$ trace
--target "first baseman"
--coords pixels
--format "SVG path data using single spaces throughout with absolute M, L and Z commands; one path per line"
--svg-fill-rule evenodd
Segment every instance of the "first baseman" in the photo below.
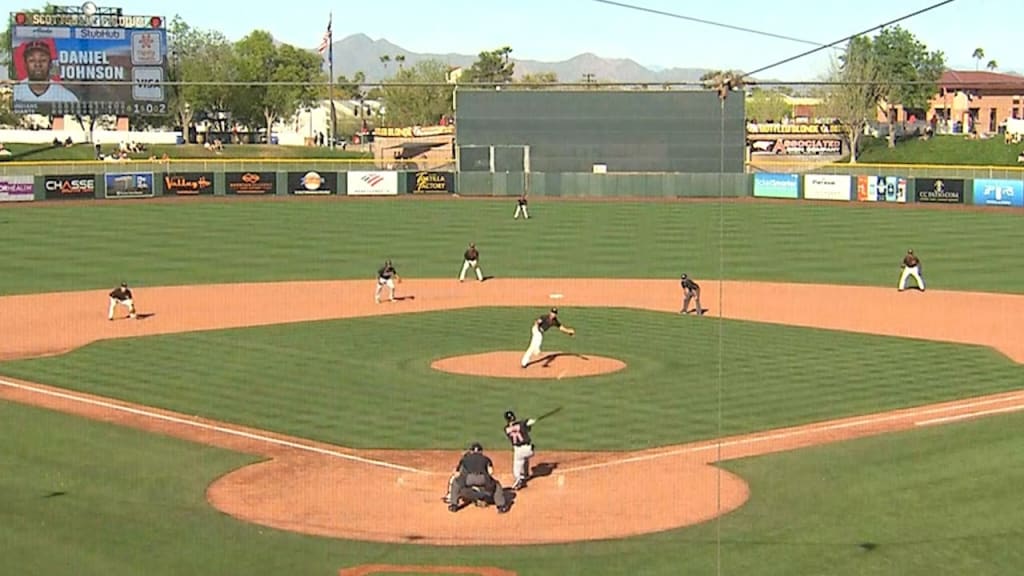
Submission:
M 513 447 L 513 475 L 516 481 L 512 488 L 514 490 L 520 490 L 526 487 L 530 474 L 530 459 L 534 454 L 534 448 L 530 434 L 531 429 L 536 419 L 519 420 L 513 411 L 509 410 L 504 415 L 506 423 L 504 432 Z
M 474 243 L 470 243 L 468 248 L 464 253 L 464 262 L 459 277 L 459 281 L 462 282 L 465 280 L 465 276 L 469 268 L 474 268 L 478 281 L 483 282 L 484 278 L 481 270 L 479 266 L 479 252 Z
M 389 288 L 390 292 L 390 301 L 395 301 L 395 282 L 401 280 L 390 259 L 385 261 L 384 265 L 378 270 L 377 277 L 377 284 L 374 298 L 376 303 L 380 303 L 381 292 L 385 286 Z
M 571 336 L 575 336 L 575 330 L 569 327 L 563 326 L 558 317 L 558 309 L 553 307 L 548 313 L 536 318 L 532 325 L 530 345 L 521 360 L 521 367 L 525 369 L 536 355 L 540 354 L 544 333 L 553 326 L 558 328 L 561 332 Z
M 912 277 L 915 281 L 920 291 L 925 291 L 925 284 L 921 274 L 921 262 L 912 249 L 909 249 L 902 262 L 902 270 L 898 285 L 898 290 L 902 291 L 906 289 L 907 280 Z
M 126 307 L 129 314 L 129 318 L 136 319 L 136 312 L 133 299 L 133 295 L 126 282 L 122 282 L 119 286 L 112 290 L 109 294 L 109 301 L 108 320 L 113 320 L 116 306 L 121 305 Z

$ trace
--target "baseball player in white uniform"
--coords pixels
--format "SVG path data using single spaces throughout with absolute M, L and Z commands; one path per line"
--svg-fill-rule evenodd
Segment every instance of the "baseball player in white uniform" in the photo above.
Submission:
M 921 263 L 919 258 L 915 255 L 913 250 L 909 249 L 902 262 L 902 269 L 897 290 L 902 291 L 906 289 L 906 285 L 909 278 L 914 278 L 919 290 L 923 292 L 925 289 L 925 283 L 921 275 Z
M 136 319 L 136 312 L 133 300 L 133 295 L 126 282 L 122 282 L 119 286 L 112 290 L 109 294 L 109 299 L 108 320 L 113 320 L 116 307 L 121 305 L 128 308 L 129 318 Z
M 459 282 L 464 282 L 467 271 L 471 268 L 475 270 L 478 281 L 483 282 L 484 278 L 481 270 L 479 266 L 479 253 L 474 243 L 470 243 L 468 248 L 464 254 L 464 262 L 459 277 Z
M 395 302 L 395 285 L 396 281 L 400 281 L 400 278 L 390 259 L 385 261 L 384 266 L 378 270 L 377 284 L 374 297 L 375 302 L 379 304 L 382 291 L 386 286 L 390 291 L 390 301 Z
M 535 356 L 540 354 L 544 333 L 553 326 L 557 327 L 561 332 L 571 336 L 575 336 L 575 330 L 569 327 L 563 326 L 558 317 L 558 308 L 551 308 L 548 313 L 537 318 L 533 323 L 531 330 L 531 339 L 529 347 L 521 359 L 521 367 L 526 369 Z
M 523 421 L 518 420 L 514 412 L 510 410 L 504 413 L 506 424 L 504 432 L 513 447 L 513 475 L 516 483 L 512 486 L 512 490 L 520 490 L 526 487 L 530 474 L 530 458 L 535 454 L 530 431 L 536 420 L 530 419 Z

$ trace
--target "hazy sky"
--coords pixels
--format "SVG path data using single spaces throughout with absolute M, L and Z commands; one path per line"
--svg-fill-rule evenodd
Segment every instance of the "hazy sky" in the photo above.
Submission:
M 329 13 L 333 10 L 335 41 L 357 32 L 384 39 L 413 52 L 473 54 L 508 45 L 516 58 L 557 62 L 588 51 L 605 58 L 629 58 L 649 67 L 692 67 L 751 71 L 811 49 L 812 45 L 713 27 L 585 0 L 298 0 L 262 4 L 274 10 L 258 10 L 256 0 L 177 0 L 170 2 L 125 0 L 97 3 L 102 6 L 120 6 L 129 14 L 179 15 L 195 27 L 218 30 L 234 41 L 255 29 L 266 29 L 281 41 L 315 49 L 325 30 Z M 936 0 L 768 0 L 723 0 L 700 2 L 693 0 L 623 0 L 629 4 L 775 33 L 824 44 L 933 4 Z M 1024 51 L 1020 50 L 1021 0 L 959 0 L 901 23 L 931 49 L 944 51 L 949 67 L 974 70 L 976 63 L 971 56 L 975 48 L 983 47 L 987 60 L 997 60 L 1000 70 L 1024 71 Z M 824 51 L 758 75 L 784 80 L 813 80 L 827 70 L 830 52 Z

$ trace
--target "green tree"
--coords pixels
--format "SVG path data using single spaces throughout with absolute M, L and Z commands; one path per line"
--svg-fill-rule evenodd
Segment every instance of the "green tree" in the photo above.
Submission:
M 496 50 L 480 52 L 477 60 L 463 75 L 464 82 L 477 83 L 490 87 L 511 83 L 514 75 L 514 63 L 510 58 L 512 47 L 505 46 Z
M 412 66 L 399 70 L 392 80 L 383 83 L 381 97 L 386 107 L 386 123 L 393 126 L 404 126 L 434 124 L 443 115 L 452 113 L 452 86 L 445 84 L 447 65 L 439 60 L 428 60 L 418 62 Z M 407 84 L 432 84 L 411 86 Z
M 364 97 L 363 86 L 366 80 L 365 72 L 357 71 L 351 80 L 344 75 L 339 76 L 335 82 L 335 96 L 342 99 L 357 100 Z
M 228 109 L 234 89 L 226 83 L 235 79 L 233 65 L 234 47 L 220 32 L 203 30 L 192 27 L 176 15 L 168 25 L 169 45 L 169 55 L 168 78 L 176 84 L 170 86 L 167 94 L 169 110 L 174 117 L 174 122 L 187 134 L 197 112 Z M 207 84 L 211 82 L 226 82 L 223 84 Z
M 915 109 L 928 108 L 928 103 L 936 93 L 938 81 L 945 68 L 945 55 L 940 51 L 931 51 L 911 33 L 898 26 L 884 28 L 872 41 L 872 51 L 879 78 L 882 82 L 880 86 L 880 97 L 886 104 L 890 128 L 888 132 L 888 147 L 895 148 L 895 129 L 896 107 L 901 106 L 905 109 Z
M 791 108 L 786 99 L 786 95 L 776 89 L 769 90 L 754 88 L 745 101 L 745 113 L 747 118 L 758 121 L 773 120 L 778 121 L 791 112 Z
M 868 122 L 876 115 L 881 95 L 881 81 L 873 52 L 873 44 L 872 39 L 862 36 L 853 39 L 849 42 L 845 51 L 832 65 L 829 76 L 832 85 L 824 96 L 824 109 L 826 114 L 839 120 L 845 130 L 843 135 L 850 153 L 849 163 L 856 163 L 859 151 L 859 141 Z
M 300 108 L 311 105 L 323 93 L 320 55 L 288 45 L 275 46 L 271 36 L 267 31 L 256 30 L 236 43 L 234 60 L 239 81 L 249 83 L 244 88 L 236 91 L 232 99 L 232 106 L 237 118 L 252 127 L 265 125 L 269 139 L 274 122 L 280 119 L 292 117 Z

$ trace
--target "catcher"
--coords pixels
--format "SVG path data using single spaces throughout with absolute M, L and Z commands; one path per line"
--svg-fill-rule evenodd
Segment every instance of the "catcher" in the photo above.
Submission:
M 119 286 L 112 290 L 109 294 L 109 299 L 108 320 L 113 320 L 116 307 L 120 305 L 124 306 L 128 309 L 129 319 L 137 319 L 133 298 L 133 295 L 126 282 L 122 282 Z
M 498 480 L 493 477 L 493 464 L 490 458 L 484 454 L 482 445 L 476 441 L 461 458 L 449 480 L 449 490 L 447 498 L 448 509 L 451 513 L 460 510 L 460 500 L 472 502 L 478 506 L 485 507 L 492 501 L 497 507 L 497 513 L 502 514 L 508 512 L 509 506 L 505 496 L 503 487 Z
M 395 284 L 401 282 L 401 277 L 399 276 L 390 259 L 388 259 L 378 271 L 377 285 L 374 298 L 376 303 L 380 303 L 380 299 L 382 291 L 385 286 L 389 288 L 390 292 L 390 301 L 395 302 Z

